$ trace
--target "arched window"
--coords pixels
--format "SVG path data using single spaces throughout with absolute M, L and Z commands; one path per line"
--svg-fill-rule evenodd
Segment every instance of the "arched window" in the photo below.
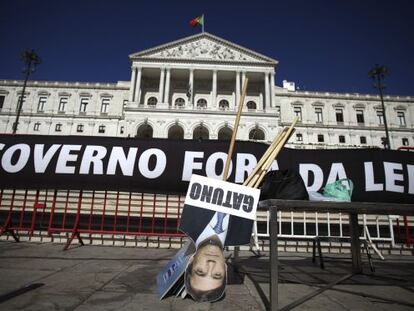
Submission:
M 144 139 L 148 139 L 153 137 L 153 129 L 150 125 L 146 124 L 143 124 L 138 128 L 136 137 L 139 138 Z
M 222 99 L 219 103 L 219 109 L 224 110 L 228 110 L 229 108 L 229 103 L 228 101 L 223 99 L 223 101 Z
M 147 101 L 147 105 L 150 106 L 156 106 L 156 105 L 158 101 L 156 97 L 150 97 Z
M 209 138 L 209 133 L 208 129 L 201 125 L 197 127 L 196 128 L 193 133 L 193 139 L 200 140 L 208 140 Z
M 185 103 L 185 100 L 182 98 L 180 97 L 176 99 L 175 102 L 175 106 L 178 107 L 184 107 Z
M 253 128 L 249 133 L 249 139 L 254 140 L 263 140 L 265 139 L 265 135 L 263 131 L 260 128 L 256 127 L 257 128 Z
M 182 127 L 176 124 L 171 127 L 170 128 L 168 132 L 168 139 L 173 139 L 180 140 L 184 139 L 184 131 Z
M 207 101 L 204 99 L 202 98 L 198 100 L 197 103 L 197 108 L 202 109 L 206 109 L 207 107 Z
M 231 139 L 233 132 L 229 127 L 225 126 L 226 127 L 221 128 L 218 133 L 218 140 L 231 140 Z
M 253 101 L 249 101 L 248 100 L 247 105 L 248 110 L 256 110 L 257 108 L 256 103 Z

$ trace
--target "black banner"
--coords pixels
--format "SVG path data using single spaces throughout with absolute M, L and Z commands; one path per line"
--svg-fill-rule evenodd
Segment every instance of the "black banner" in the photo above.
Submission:
M 0 188 L 117 190 L 162 193 L 185 193 L 192 173 L 215 178 L 221 178 L 229 143 L 225 141 L 211 141 L 151 139 L 146 140 L 100 137 L 68 136 L 0 135 Z M 414 158 L 411 152 L 371 149 L 303 150 L 285 148 L 274 163 L 271 169 L 294 169 L 300 173 L 309 191 L 318 191 L 328 182 L 332 182 L 340 178 L 350 178 L 354 183 L 355 187 L 352 201 L 359 201 L 414 203 Z M 236 143 L 232 161 L 230 181 L 238 183 L 243 182 L 267 148 L 267 144 L 241 141 Z

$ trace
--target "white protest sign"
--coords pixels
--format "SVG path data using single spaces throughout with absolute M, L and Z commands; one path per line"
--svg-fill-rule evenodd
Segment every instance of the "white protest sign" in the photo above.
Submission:
M 255 220 L 257 207 L 261 190 L 253 188 L 202 176 L 193 174 L 191 178 L 184 204 L 233 215 L 248 219 Z

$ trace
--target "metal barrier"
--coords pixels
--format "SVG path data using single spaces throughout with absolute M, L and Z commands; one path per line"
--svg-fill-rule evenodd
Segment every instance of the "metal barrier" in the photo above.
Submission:
M 32 235 L 36 227 L 41 230 L 47 230 L 47 222 L 48 218 L 46 209 L 48 196 L 49 195 L 48 191 L 34 190 L 18 190 L 14 189 L 10 190 L 6 189 L 0 189 L 0 211 L 5 211 L 5 220 L 0 230 L 0 236 L 6 232 L 9 232 L 17 242 L 18 240 L 18 231 L 24 231 L 31 235 Z
M 278 246 L 277 221 L 279 211 L 284 211 L 324 213 L 328 212 L 347 213 L 349 222 L 352 263 L 352 273 L 334 283 L 338 284 L 344 280 L 350 278 L 353 274 L 362 273 L 361 245 L 358 218 L 358 213 L 380 215 L 398 214 L 414 216 L 414 204 L 371 203 L 355 202 L 326 202 L 304 201 L 282 200 L 267 200 L 259 203 L 259 207 L 270 211 L 270 282 L 269 286 L 270 306 L 270 310 L 278 310 Z M 296 302 L 290 305 L 298 304 Z
M 340 213 L 330 213 L 332 212 L 320 213 L 316 212 L 312 213 L 306 212 L 278 211 L 278 237 L 286 239 L 312 239 L 317 236 L 327 238 L 349 238 L 348 215 Z M 391 243 L 392 246 L 395 246 L 395 242 L 393 226 L 393 220 L 398 220 L 398 216 L 370 215 L 360 215 L 360 219 L 369 230 L 371 241 Z M 258 233 L 258 237 L 270 238 L 270 215 L 269 211 L 258 211 L 258 222 L 260 223 Z M 364 230 L 364 238 L 366 238 L 366 233 Z
M 101 234 L 170 237 L 181 237 L 185 236 L 179 230 L 179 222 L 184 200 L 182 195 L 157 194 L 111 191 L 37 190 L 0 189 L 0 222 L 1 228 L 0 235 L 9 232 L 17 242 L 19 232 L 26 232 L 32 236 L 35 229 L 46 231 L 50 234 L 66 233 L 69 235 L 65 248 L 66 250 L 76 237 L 82 245 L 81 233 L 90 234 Z M 312 239 L 316 236 L 331 238 L 349 238 L 348 214 L 334 213 L 278 211 L 278 237 L 286 239 Z M 388 242 L 394 245 L 393 218 L 385 216 L 371 216 L 361 215 L 360 219 L 370 230 L 371 240 L 379 242 Z M 269 211 L 259 211 L 257 215 L 259 237 L 270 238 L 270 216 Z M 408 220 L 405 216 L 406 229 L 409 228 Z M 366 233 L 364 229 L 364 238 Z
M 25 231 L 32 235 L 35 230 L 47 230 L 48 234 L 61 233 L 66 233 L 70 234 L 64 249 L 68 248 L 75 237 L 83 244 L 80 234 L 101 234 L 170 237 L 181 237 L 185 235 L 179 231 L 179 221 L 184 201 L 182 195 L 168 195 L 112 191 L 58 190 L 8 190 L 0 189 L 0 214 L 4 219 L 1 229 L 1 234 L 8 232 L 18 241 L 18 232 Z

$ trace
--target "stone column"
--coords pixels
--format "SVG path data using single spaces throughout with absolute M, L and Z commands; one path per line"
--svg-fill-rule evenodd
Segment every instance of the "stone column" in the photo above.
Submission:
M 212 107 L 216 107 L 217 88 L 217 70 L 213 70 L 212 83 Z
M 165 70 L 166 69 L 162 68 L 160 70 L 160 74 L 159 91 L 159 96 L 158 100 L 160 103 L 163 102 L 164 86 L 164 82 Z
M 141 87 L 142 69 L 143 68 L 139 67 L 137 69 L 137 74 L 135 90 L 134 101 L 138 103 L 138 104 L 140 103 Z
M 246 77 L 246 73 L 244 70 L 242 73 L 242 83 L 241 87 L 243 88 L 245 83 Z M 245 94 L 247 97 L 247 91 L 246 89 L 246 94 Z M 243 107 L 243 109 L 246 109 L 246 107 Z M 244 103 L 241 104 L 244 105 Z M 246 99 L 245 100 L 246 102 Z
M 165 90 L 164 95 L 164 103 L 169 103 L 168 100 L 169 102 L 170 85 L 171 69 L 167 67 L 166 72 Z
M 269 106 L 270 96 L 270 92 L 269 77 L 269 73 L 265 73 L 264 75 L 265 83 L 265 93 L 263 105 L 263 109 L 265 109 L 268 104 Z
M 189 102 L 189 106 L 193 107 L 194 97 L 194 70 L 192 69 L 190 69 L 189 76 L 189 83 L 190 97 L 188 98 Z
M 240 97 L 240 73 L 238 70 L 236 73 L 236 94 L 235 101 L 236 101 L 234 106 L 237 107 L 239 105 Z
M 270 107 L 276 107 L 275 98 L 275 74 L 273 73 L 271 73 L 270 76 L 271 81 L 269 82 L 271 83 L 270 88 L 271 92 L 270 97 Z
M 133 102 L 135 97 L 134 96 L 136 81 L 136 69 L 135 67 L 131 67 L 131 72 L 132 70 L 131 77 L 130 91 L 129 98 L 129 102 Z

